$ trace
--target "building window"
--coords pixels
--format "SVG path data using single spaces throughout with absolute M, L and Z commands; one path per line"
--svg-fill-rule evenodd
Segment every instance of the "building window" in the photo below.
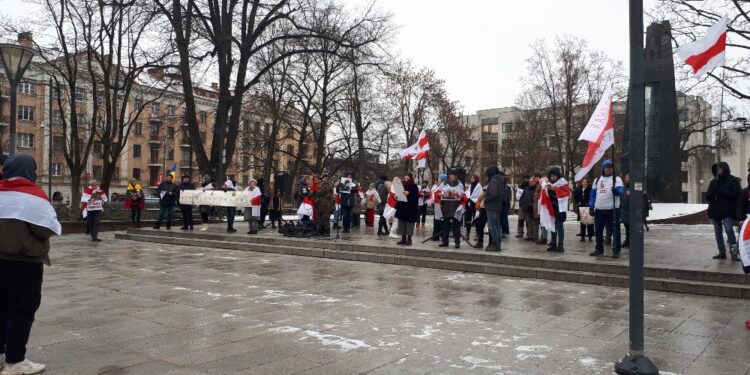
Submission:
M 120 169 L 119 167 L 115 167 L 113 171 L 113 179 L 119 179 L 120 177 Z
M 167 108 L 167 116 L 171 118 L 174 117 L 175 113 L 175 109 L 174 105 L 168 105 Z
M 92 175 L 94 179 L 101 180 L 102 176 L 102 166 L 95 166 L 97 165 L 93 166 Z
M 686 171 L 681 171 L 681 179 L 682 183 L 688 183 L 688 172 Z
M 152 123 L 151 126 L 151 132 L 153 135 L 157 135 L 159 131 L 159 127 L 158 124 Z
M 132 174 L 134 179 L 139 180 L 141 179 L 141 170 L 138 168 L 134 168 Z
M 63 144 L 64 140 L 62 136 L 54 136 L 53 139 L 53 150 L 56 151 L 62 151 L 63 149 Z
M 62 176 L 63 167 L 61 163 L 53 163 L 52 166 L 52 172 L 51 170 L 52 176 Z
M 154 117 L 158 117 L 159 113 L 159 103 L 155 102 L 152 102 L 151 105 L 151 116 Z
M 143 99 L 139 97 L 138 97 L 134 99 L 134 103 L 135 111 L 141 111 L 143 106 Z
M 31 106 L 19 105 L 18 108 L 18 117 L 17 115 L 18 120 L 29 121 L 33 121 L 34 119 L 34 112 L 35 108 Z
M 174 160 L 174 149 L 168 148 L 166 151 L 166 159 L 170 161 Z
M 61 122 L 62 116 L 60 111 L 54 111 L 53 114 L 52 122 L 55 124 L 60 124 Z
M 200 111 L 199 114 L 201 123 L 205 123 L 207 119 L 207 113 L 204 111 Z
M 33 148 L 34 146 L 34 134 L 24 133 L 18 133 L 18 147 L 23 148 Z
M 65 91 L 63 87 L 58 86 L 55 88 L 56 98 L 58 100 L 63 100 Z
M 134 131 L 135 135 L 140 136 L 142 133 L 142 123 L 138 122 L 135 122 L 134 125 Z
M 83 113 L 79 113 L 77 114 L 76 115 L 77 121 L 77 125 L 79 126 L 83 126 L 88 122 L 87 119 Z
M 289 127 L 288 129 L 287 127 L 286 134 L 286 138 L 293 138 L 293 128 Z
M 496 142 L 489 142 L 487 145 L 487 150 L 489 153 L 496 154 L 498 151 L 498 143 Z
M 287 153 L 290 155 L 294 155 L 294 146 L 292 145 L 287 145 Z
M 204 143 L 206 142 L 206 132 L 200 132 L 200 134 L 201 142 Z
M 133 157 L 136 158 L 140 158 L 141 156 L 141 145 L 134 145 L 133 148 Z
M 94 126 L 99 129 L 102 129 L 103 125 L 103 121 L 101 117 L 102 116 L 96 116 L 94 119 Z
M 497 134 L 498 126 L 497 124 L 492 124 L 494 125 L 482 125 L 482 132 L 486 134 Z
M 102 154 L 103 150 L 103 145 L 101 141 L 94 141 L 93 146 L 94 153 L 98 154 Z
M 173 127 L 167 127 L 167 139 L 174 139 L 175 132 Z
M 18 92 L 21 94 L 26 95 L 35 95 L 35 85 L 33 82 L 27 81 L 23 81 L 19 84 L 18 88 Z
M 84 88 L 78 87 L 75 90 L 75 99 L 78 101 L 85 101 L 86 99 L 86 91 Z
M 502 132 L 505 133 L 509 133 L 513 131 L 513 123 L 503 123 L 502 126 Z
M 499 120 L 495 117 L 491 118 L 482 118 L 481 120 L 481 124 L 484 125 L 497 125 Z
M 181 152 L 181 160 L 186 161 L 190 161 L 191 158 L 190 151 L 189 149 L 182 149 Z

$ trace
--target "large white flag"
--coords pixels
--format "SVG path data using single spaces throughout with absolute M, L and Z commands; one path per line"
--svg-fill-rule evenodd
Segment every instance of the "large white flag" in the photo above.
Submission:
M 607 149 L 614 144 L 614 117 L 612 105 L 612 96 L 611 85 L 605 89 L 601 99 L 591 117 L 587 125 L 582 132 L 578 140 L 584 140 L 588 142 L 588 148 L 581 165 L 575 177 L 575 181 L 580 181 L 604 155 Z
M 427 154 L 430 149 L 429 141 L 426 132 L 422 130 L 416 143 L 406 148 L 399 151 L 401 159 L 408 159 L 423 160 L 427 158 Z M 420 163 L 421 166 L 424 163 Z
M 717 67 L 723 65 L 725 61 L 725 54 L 727 33 L 727 18 L 725 15 L 715 24 L 709 29 L 703 37 L 692 42 L 681 46 L 677 49 L 677 54 L 685 63 L 691 67 L 698 80 Z

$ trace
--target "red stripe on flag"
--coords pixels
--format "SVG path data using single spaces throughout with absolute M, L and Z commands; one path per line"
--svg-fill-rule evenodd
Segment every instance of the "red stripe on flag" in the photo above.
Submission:
M 595 142 L 588 142 L 587 151 L 582 162 L 581 168 L 584 168 L 589 166 L 597 151 L 600 146 L 607 131 L 614 129 L 614 122 L 613 107 L 610 102 L 609 113 L 607 120 L 607 123 Z
M 717 40 L 714 44 L 705 51 L 699 54 L 691 56 L 685 60 L 686 64 L 690 65 L 693 69 L 694 73 L 696 73 L 704 66 L 714 57 L 725 51 L 726 41 L 727 35 L 725 31 Z
M 21 178 L 14 178 L 12 179 L 4 180 L 0 180 L 0 191 L 12 191 L 19 192 L 31 195 L 49 201 L 48 197 L 41 188 L 32 182 L 28 180 Z

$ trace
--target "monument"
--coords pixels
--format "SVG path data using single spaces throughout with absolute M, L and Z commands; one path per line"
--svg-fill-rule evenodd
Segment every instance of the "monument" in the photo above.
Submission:
M 682 189 L 680 139 L 674 71 L 674 64 L 670 22 L 664 21 L 660 23 L 653 23 L 647 28 L 646 35 L 644 63 L 645 87 L 645 163 L 646 171 L 645 188 L 653 202 L 680 203 Z M 627 163 L 629 156 L 623 155 L 623 168 L 629 170 Z M 625 130 L 625 143 L 627 146 L 629 129 Z

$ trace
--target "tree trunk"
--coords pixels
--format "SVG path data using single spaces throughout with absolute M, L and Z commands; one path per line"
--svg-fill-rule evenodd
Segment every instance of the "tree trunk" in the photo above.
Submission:
M 78 170 L 77 173 L 72 171 L 71 172 L 71 181 L 70 185 L 71 191 L 71 197 L 70 206 L 71 210 L 75 211 L 80 208 L 80 202 L 82 194 L 81 193 L 81 176 L 82 170 Z

